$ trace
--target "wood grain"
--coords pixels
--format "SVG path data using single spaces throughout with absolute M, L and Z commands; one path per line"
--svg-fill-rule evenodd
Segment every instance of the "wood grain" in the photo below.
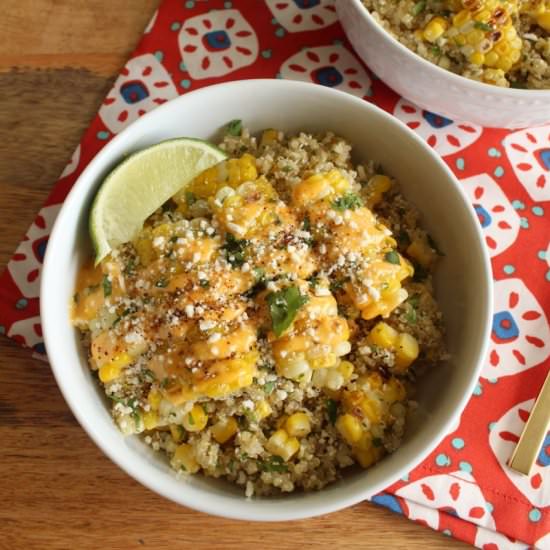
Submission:
M 324 548 L 333 550 L 342 548 L 457 549 L 465 546 L 367 502 L 328 516 L 285 524 L 256 524 L 215 518 L 172 504 L 139 485 L 103 456 L 76 422 L 59 393 L 49 367 L 3 336 L 0 340 L 0 500 L 0 549 L 137 548 L 254 549 Z M 115 76 L 159 2 L 152 0 L 3 0 L 0 21 L 0 266 L 4 266 L 60 173 Z

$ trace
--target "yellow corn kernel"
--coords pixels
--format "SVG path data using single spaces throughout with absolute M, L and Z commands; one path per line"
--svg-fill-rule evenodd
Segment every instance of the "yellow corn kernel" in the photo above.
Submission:
M 307 435 L 311 432 L 311 425 L 310 420 L 307 414 L 303 412 L 297 412 L 288 417 L 285 423 L 285 429 L 288 435 L 296 437 L 303 437 Z
M 335 424 L 337 429 L 348 444 L 352 445 L 356 443 L 360 440 L 363 430 L 361 423 L 357 417 L 347 413 L 346 414 L 339 416 Z
M 499 60 L 496 65 L 497 68 L 500 69 L 506 73 L 506 72 L 510 70 L 513 64 L 513 62 L 511 56 L 511 52 L 509 55 L 505 56 L 501 56 Z
M 396 378 L 391 377 L 384 386 L 383 392 L 384 398 L 387 402 L 391 404 L 398 401 L 403 401 L 406 396 L 406 391 L 404 385 Z
M 448 25 L 447 21 L 441 17 L 434 17 L 426 26 L 423 31 L 423 38 L 430 42 L 435 42 L 438 38 L 442 36 L 447 29 Z
M 454 15 L 453 17 L 453 21 L 452 19 L 453 26 L 459 28 L 461 27 L 468 22 L 471 18 L 471 13 L 467 10 L 463 10 Z
M 138 238 L 133 243 L 137 253 L 140 259 L 140 264 L 143 266 L 148 266 L 155 258 L 155 253 L 150 236 L 146 232 L 142 232 Z
M 319 369 L 328 368 L 334 366 L 337 362 L 337 357 L 335 353 L 330 352 L 323 355 L 317 355 L 313 357 L 308 357 L 309 365 L 312 369 Z
M 191 410 L 191 411 L 184 415 L 182 422 L 183 425 L 186 430 L 192 432 L 198 432 L 202 430 L 206 425 L 208 421 L 208 417 L 204 410 L 202 406 L 195 404 Z
M 200 468 L 195 456 L 194 450 L 192 446 L 184 443 L 178 446 L 171 461 L 173 467 L 177 470 L 181 470 L 192 474 L 197 472 Z
M 265 446 L 268 451 L 274 455 L 280 456 L 283 460 L 288 461 L 293 455 L 297 453 L 300 447 L 300 443 L 296 437 L 290 437 L 284 429 L 280 429 L 273 433 L 266 443 Z
M 114 358 L 114 360 L 100 367 L 99 372 L 99 377 L 102 383 L 106 383 L 114 380 L 119 377 L 123 368 L 131 363 L 132 359 L 130 355 L 126 353 L 122 353 Z
M 318 173 L 304 180 L 295 186 L 293 190 L 293 202 L 299 206 L 304 206 L 322 199 L 330 199 L 335 195 L 342 195 L 351 190 L 351 184 L 339 170 L 335 169 L 328 172 Z
M 143 414 L 142 418 L 144 426 L 146 430 L 151 430 L 155 428 L 158 424 L 158 415 L 156 411 L 148 411 Z
M 367 189 L 369 194 L 368 205 L 369 207 L 373 207 L 381 201 L 384 193 L 388 191 L 391 187 L 391 181 L 389 177 L 384 175 L 379 175 L 377 174 L 369 180 Z
M 262 132 L 262 134 L 260 144 L 261 146 L 265 146 L 270 145 L 278 141 L 278 134 L 279 134 L 278 130 L 274 129 L 267 129 Z
M 435 251 L 431 248 L 426 240 L 422 239 L 416 239 L 407 247 L 406 253 L 415 260 L 423 267 L 428 268 L 433 264 L 436 259 L 437 255 Z
M 179 425 L 175 424 L 170 424 L 170 427 L 169 425 L 171 435 L 174 442 L 178 443 L 183 439 L 184 433 L 183 427 Z
M 371 446 L 367 448 L 363 448 L 359 447 L 354 448 L 354 455 L 358 462 L 364 468 L 368 468 L 379 460 L 382 456 L 384 452 L 383 447 L 376 447 L 371 445 Z
M 157 389 L 152 389 L 149 393 L 147 399 L 150 406 L 152 410 L 156 411 L 159 407 L 162 400 L 162 396 L 159 390 Z
M 474 52 L 470 57 L 469 59 L 471 63 L 478 66 L 483 64 L 485 60 L 485 55 L 479 52 Z
M 498 61 L 499 57 L 497 53 L 493 51 L 489 51 L 485 56 L 484 64 L 489 67 L 494 67 Z
M 211 430 L 214 438 L 218 443 L 222 444 L 226 442 L 230 439 L 237 433 L 238 429 L 238 424 L 234 417 L 229 417 L 223 420 L 220 420 L 212 426 Z
M 417 340 L 412 335 L 405 333 L 400 333 L 395 343 L 395 368 L 399 371 L 405 371 L 418 356 L 419 352 L 419 346 Z
M 541 14 L 537 16 L 536 21 L 539 26 L 545 30 L 549 32 L 550 32 L 550 11 L 546 11 L 546 12 Z
M 261 400 L 263 401 L 258 402 L 255 407 L 255 415 L 257 420 L 260 421 L 268 416 L 272 413 L 272 409 L 270 405 L 266 400 Z
M 394 329 L 386 323 L 381 321 L 374 326 L 371 330 L 368 336 L 368 341 L 372 344 L 387 349 L 393 347 L 398 337 L 399 333 Z
M 343 377 L 345 382 L 347 382 L 350 380 L 354 370 L 354 366 L 351 362 L 347 361 L 341 361 L 338 367 L 339 372 L 341 373 Z

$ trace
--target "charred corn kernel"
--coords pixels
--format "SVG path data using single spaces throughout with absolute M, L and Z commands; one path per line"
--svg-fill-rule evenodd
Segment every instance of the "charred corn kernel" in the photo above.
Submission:
M 261 400 L 263 401 L 258 402 L 255 407 L 255 415 L 257 420 L 259 421 L 265 418 L 271 414 L 272 413 L 272 409 L 270 405 L 266 400 Z
M 369 343 L 376 345 L 383 348 L 391 348 L 395 343 L 399 335 L 399 333 L 389 325 L 386 323 L 381 321 L 374 326 L 369 333 L 368 338 Z
M 211 427 L 212 434 L 214 438 L 218 443 L 222 444 L 226 442 L 230 439 L 237 433 L 238 429 L 238 424 L 234 417 L 229 417 L 223 420 L 220 420 L 215 424 Z
M 280 456 L 283 460 L 288 461 L 293 455 L 297 453 L 300 447 L 300 443 L 296 437 L 290 437 L 284 429 L 280 429 L 274 432 L 265 445 L 267 450 L 274 455 Z
M 339 372 L 341 373 L 343 377 L 345 382 L 349 381 L 350 380 L 354 370 L 354 366 L 351 362 L 347 361 L 341 361 L 338 367 Z
M 99 372 L 99 377 L 102 382 L 105 383 L 112 381 L 118 378 L 121 373 L 123 368 L 128 365 L 132 362 L 132 357 L 127 353 L 122 353 L 114 358 L 114 360 L 100 367 Z
M 205 428 L 208 421 L 208 417 L 204 410 L 202 406 L 195 404 L 191 410 L 183 416 L 182 423 L 185 429 L 190 432 L 198 432 Z
M 200 468 L 195 456 L 194 451 L 192 446 L 184 443 L 178 446 L 171 461 L 173 467 L 177 470 L 181 470 L 192 474 L 197 472 Z
M 412 335 L 405 333 L 400 333 L 395 342 L 395 366 L 397 370 L 404 371 L 418 357 L 419 351 L 419 346 L 417 340 Z
M 369 196 L 368 200 L 368 204 L 370 207 L 374 206 L 379 203 L 382 199 L 384 193 L 388 191 L 391 187 L 391 181 L 389 177 L 384 175 L 375 175 L 369 180 L 367 189 Z
M 423 31 L 423 38 L 430 42 L 434 42 L 444 34 L 448 27 L 448 23 L 444 18 L 437 16 L 430 20 L 426 26 Z
M 159 390 L 157 389 L 152 389 L 149 393 L 147 399 L 150 406 L 152 410 L 156 411 L 159 407 L 162 400 L 162 396 Z
M 346 414 L 339 416 L 335 424 L 336 427 L 344 439 L 349 445 L 353 445 L 359 441 L 363 433 L 363 429 L 360 421 L 353 415 L 346 413 Z
M 437 257 L 436 253 L 430 246 L 426 240 L 422 239 L 416 239 L 407 247 L 406 253 L 415 260 L 423 267 L 428 268 L 434 263 Z
M 265 146 L 270 145 L 274 143 L 279 140 L 278 139 L 279 131 L 275 129 L 267 129 L 262 132 L 262 134 L 260 144 L 261 146 Z
M 288 417 L 285 423 L 285 430 L 289 436 L 299 437 L 303 437 L 307 435 L 311 432 L 311 425 L 310 420 L 307 414 L 303 412 L 297 412 Z
M 170 430 L 171 436 L 174 442 L 178 443 L 182 441 L 184 435 L 184 431 L 182 426 L 175 424 L 170 424 L 169 428 Z
M 155 428 L 158 424 L 158 415 L 156 411 L 148 411 L 143 414 L 142 418 L 144 426 L 146 430 L 151 430 Z
M 549 10 L 544 13 L 542 13 L 536 17 L 536 21 L 539 26 L 545 30 L 549 32 L 550 32 L 550 7 Z

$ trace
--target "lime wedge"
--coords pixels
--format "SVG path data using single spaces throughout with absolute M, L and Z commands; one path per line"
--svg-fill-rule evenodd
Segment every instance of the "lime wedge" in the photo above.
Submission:
M 89 222 L 89 228 L 96 255 L 96 265 L 114 248 L 133 239 L 141 229 L 145 220 L 166 201 L 203 171 L 225 159 L 227 155 L 215 146 L 205 141 L 191 138 L 178 138 L 161 142 L 131 155 L 120 164 L 106 177 L 93 202 Z

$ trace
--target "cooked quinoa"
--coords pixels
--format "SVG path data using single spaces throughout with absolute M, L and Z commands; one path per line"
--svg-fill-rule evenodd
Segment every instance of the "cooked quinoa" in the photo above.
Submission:
M 408 48 L 429 61 L 445 69 L 474 80 L 505 87 L 536 89 L 550 89 L 550 0 L 363 0 L 364 4 L 376 21 Z
M 367 468 L 399 447 L 414 400 L 416 376 L 446 358 L 441 314 L 433 295 L 431 274 L 440 252 L 421 226 L 418 211 L 402 197 L 397 183 L 372 162 L 354 166 L 351 159 L 351 144 L 331 133 L 287 135 L 273 129 L 256 136 L 234 123 L 221 144 L 229 159 L 206 171 L 149 218 L 134 241 L 119 246 L 94 269 L 92 262 L 81 269 L 74 298 L 73 318 L 89 351 L 90 366 L 109 399 L 113 418 L 124 434 L 140 434 L 147 445 L 165 454 L 172 467 L 183 476 L 195 474 L 223 478 L 242 487 L 247 496 L 322 489 L 356 464 Z

